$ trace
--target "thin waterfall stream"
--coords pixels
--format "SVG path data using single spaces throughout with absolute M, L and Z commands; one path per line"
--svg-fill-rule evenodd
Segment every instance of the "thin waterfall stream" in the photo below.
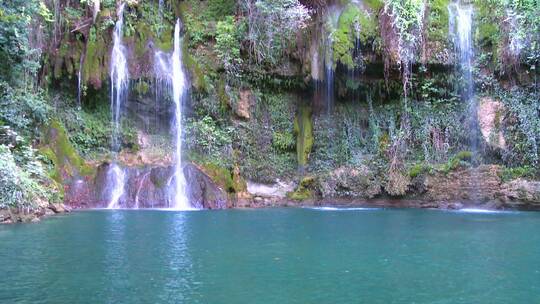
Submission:
M 182 105 L 187 95 L 188 85 L 186 76 L 182 64 L 182 51 L 180 31 L 181 24 L 180 19 L 178 19 L 175 26 L 174 37 L 174 50 L 172 56 L 172 76 L 173 98 L 175 105 L 175 174 L 175 184 L 174 209 L 183 210 L 188 210 L 193 209 L 188 201 L 185 191 L 186 180 L 183 172 L 182 159 L 182 142 L 183 138 L 182 125 Z
M 174 105 L 174 116 L 172 124 L 174 137 L 174 174 L 169 182 L 173 188 L 171 200 L 169 204 L 169 208 L 177 210 L 194 210 L 188 200 L 186 193 L 186 181 L 183 170 L 182 155 L 183 131 L 182 121 L 183 105 L 188 95 L 189 82 L 184 70 L 183 63 L 181 26 L 182 26 L 180 19 L 178 19 L 175 26 L 174 35 L 174 44 L 173 53 L 169 55 L 161 51 L 156 52 L 154 58 L 154 69 L 156 76 L 156 98 L 164 98 L 164 92 L 171 92 Z
M 474 85 L 472 72 L 473 66 L 473 58 L 474 54 L 472 37 L 473 17 L 473 8 L 472 4 L 466 4 L 455 1 L 448 5 L 449 17 L 449 30 L 455 49 L 456 53 L 459 57 L 459 66 L 461 75 L 463 79 L 462 100 L 467 102 L 470 130 L 470 147 L 473 152 L 478 152 L 478 147 L 479 136 L 478 131 L 477 106 L 474 91 Z
M 117 20 L 113 34 L 113 48 L 111 56 L 111 65 L 110 78 L 111 86 L 110 90 L 111 98 L 111 110 L 113 130 L 112 137 L 112 149 L 115 154 L 119 151 L 121 147 L 120 128 L 122 103 L 126 98 L 129 85 L 129 77 L 126 50 L 122 40 L 123 32 L 123 15 L 126 3 L 122 3 L 118 11 Z M 121 167 L 114 160 L 108 172 L 107 177 L 110 187 L 110 199 L 107 208 L 112 209 L 120 208 L 120 201 L 125 191 L 125 173 Z
M 473 61 L 474 53 L 472 33 L 473 25 L 473 6 L 471 3 L 458 1 L 456 0 L 448 5 L 449 19 L 449 32 L 454 45 L 456 55 L 459 57 L 459 69 L 463 84 L 461 98 L 466 104 L 466 109 L 467 121 L 469 132 L 469 148 L 473 157 L 478 157 L 480 142 L 477 99 L 474 92 L 473 69 Z M 471 180 L 469 194 L 471 199 L 478 199 L 480 194 L 478 189 L 479 185 L 477 169 L 471 171 L 474 176 Z

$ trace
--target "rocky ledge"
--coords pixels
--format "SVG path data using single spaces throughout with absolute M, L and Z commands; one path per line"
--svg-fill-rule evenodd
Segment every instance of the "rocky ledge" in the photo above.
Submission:
M 174 196 L 171 186 L 174 182 L 174 165 L 143 165 L 141 166 L 129 166 L 123 167 L 125 184 L 123 193 L 119 201 L 119 207 L 124 208 L 166 208 L 170 206 Z M 95 177 L 88 179 L 75 179 L 66 186 L 65 203 L 74 208 L 105 208 L 110 200 L 113 182 L 111 178 L 112 163 L 105 162 L 98 166 Z M 223 209 L 229 207 L 229 197 L 224 187 L 215 182 L 200 168 L 193 164 L 186 164 L 183 169 L 185 178 L 189 181 L 186 186 L 186 195 L 194 207 L 205 209 Z
M 522 179 L 503 181 L 501 172 L 502 168 L 496 165 L 484 165 L 474 168 L 459 168 L 450 172 L 437 172 L 423 173 L 405 180 L 405 191 L 399 195 L 392 195 L 387 181 L 380 181 L 376 175 L 365 168 L 340 168 L 323 176 L 310 176 L 295 184 L 281 181 L 277 181 L 273 184 L 262 185 L 248 182 L 247 193 L 238 196 L 231 206 L 238 208 L 254 208 L 284 206 L 331 206 L 354 207 L 424 208 L 449 209 L 476 208 L 487 209 L 540 210 L 540 181 L 533 181 Z
M 448 172 L 438 171 L 424 172 L 413 177 L 405 177 L 400 187 L 404 190 L 399 194 L 394 193 L 396 188 L 387 181 L 381 180 L 366 167 L 356 168 L 339 168 L 332 172 L 319 176 L 308 176 L 299 181 L 278 181 L 270 184 L 263 184 L 251 181 L 244 182 L 242 187 L 231 186 L 203 167 L 190 163 L 183 168 L 187 183 L 186 195 L 194 207 L 207 209 L 321 206 L 338 206 L 458 209 L 465 208 L 540 210 L 540 182 L 520 179 L 505 182 L 501 177 L 501 167 L 496 165 L 483 165 L 475 168 L 463 167 Z M 170 206 L 174 196 L 171 190 L 174 177 L 174 167 L 170 165 L 146 165 L 124 167 L 125 179 L 124 192 L 119 202 L 121 208 L 166 208 Z M 65 204 L 74 208 L 102 208 L 107 207 L 112 189 L 110 175 L 112 164 L 105 162 L 98 166 L 96 175 L 90 179 L 76 179 L 65 187 Z
M 70 212 L 70 208 L 62 204 L 48 204 L 48 205 L 36 207 L 37 208 L 8 208 L 0 209 L 0 224 L 24 223 L 27 222 L 38 222 L 42 218 L 48 216 Z

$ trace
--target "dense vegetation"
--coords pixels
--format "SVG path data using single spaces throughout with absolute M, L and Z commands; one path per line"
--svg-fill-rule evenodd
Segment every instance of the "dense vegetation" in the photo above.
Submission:
M 128 0 L 124 36 L 129 49 L 131 86 L 130 98 L 122 125 L 122 148 L 126 154 L 145 154 L 164 159 L 170 150 L 169 129 L 171 99 L 165 96 L 156 102 L 156 80 L 153 73 L 153 50 L 171 51 L 172 31 L 177 17 L 183 20 L 185 63 L 190 75 L 192 87 L 189 110 L 185 118 L 186 155 L 192 161 L 230 176 L 238 173 L 244 179 L 265 182 L 281 179 L 298 181 L 307 176 L 325 176 L 338 168 L 366 168 L 385 188 L 386 194 L 400 196 L 406 193 L 412 178 L 429 171 L 447 172 L 462 166 L 495 163 L 505 167 L 505 178 L 537 177 L 540 140 L 540 1 L 484 0 L 472 1 L 475 8 L 473 35 L 475 47 L 474 78 L 475 95 L 479 105 L 496 103 L 497 111 L 494 126 L 477 151 L 470 152 L 470 131 L 466 122 L 470 113 L 461 93 L 465 89 L 448 28 L 448 0 L 413 0 L 315 1 L 283 0 L 142 1 Z M 108 91 L 109 55 L 117 5 L 113 0 L 54 1 L 50 0 L 0 0 L 0 202 L 0 206 L 37 207 L 39 203 L 61 201 L 66 180 L 92 175 L 95 165 L 110 158 L 111 134 Z M 81 82 L 81 99 L 77 98 L 79 78 Z M 497 137 L 500 132 L 506 138 L 503 145 Z M 336 99 L 332 107 L 327 106 L 328 99 Z M 308 182 L 301 182 L 299 188 L 308 188 Z M 331 83 L 328 70 L 335 77 Z

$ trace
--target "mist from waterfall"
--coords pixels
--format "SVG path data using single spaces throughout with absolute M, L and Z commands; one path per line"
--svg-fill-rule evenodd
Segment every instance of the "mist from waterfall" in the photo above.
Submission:
M 111 63 L 110 78 L 111 86 L 110 90 L 111 98 L 111 111 L 113 131 L 112 132 L 112 149 L 115 153 L 119 152 L 121 146 L 120 131 L 122 102 L 126 99 L 129 85 L 129 80 L 128 67 L 125 47 L 122 40 L 123 32 L 123 15 L 125 7 L 125 2 L 119 8 L 117 15 L 118 18 L 113 33 L 113 48 L 111 56 Z M 108 182 L 111 186 L 110 200 L 107 208 L 114 209 L 120 207 L 120 200 L 124 193 L 125 181 L 125 173 L 121 167 L 114 162 L 110 167 L 107 176 Z

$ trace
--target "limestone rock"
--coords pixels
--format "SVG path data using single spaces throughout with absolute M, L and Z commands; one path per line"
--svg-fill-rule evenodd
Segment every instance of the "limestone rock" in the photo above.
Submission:
M 427 176 L 424 182 L 426 191 L 425 197 L 427 200 L 440 201 L 475 201 L 480 202 L 494 200 L 499 197 L 501 181 L 499 174 L 500 167 L 495 165 L 483 165 L 476 168 L 464 168 L 452 171 L 447 174 L 441 172 Z
M 200 208 L 211 209 L 224 209 L 228 207 L 228 196 L 226 191 L 218 186 L 215 182 L 213 182 L 209 176 L 205 174 L 195 166 L 191 164 L 185 165 L 184 172 L 185 176 L 188 183 L 186 191 L 191 204 Z
M 501 191 L 507 201 L 507 204 L 516 207 L 531 207 L 540 208 L 540 181 L 530 181 L 523 179 L 517 179 L 501 185 L 502 190 Z
M 283 182 L 278 180 L 273 184 L 263 184 L 250 181 L 247 182 L 247 192 L 256 197 L 266 197 L 270 198 L 270 197 L 282 199 L 286 198 L 288 192 L 294 191 L 295 185 L 292 183 Z
M 489 97 L 485 97 L 480 100 L 477 112 L 480 127 L 483 138 L 487 143 L 493 147 L 501 149 L 506 149 L 506 143 L 502 129 L 500 126 L 502 122 L 501 120 L 502 114 L 505 110 L 504 105 L 500 101 L 496 101 Z
M 370 171 L 368 167 L 364 166 L 354 168 L 350 167 L 342 167 L 335 170 L 326 176 L 322 177 L 319 182 L 320 184 L 320 191 L 323 198 L 341 197 L 372 198 L 381 193 L 381 185 L 374 173 Z
M 252 103 L 253 97 L 251 90 L 241 90 L 239 94 L 240 95 L 235 107 L 235 114 L 239 117 L 248 120 L 250 119 L 250 107 Z
M 120 205 L 125 208 L 166 208 L 170 206 L 174 196 L 172 182 L 174 175 L 174 166 L 165 166 L 124 167 L 125 177 L 124 193 L 119 201 Z M 229 200 L 227 192 L 221 188 L 207 175 L 194 165 L 187 163 L 184 167 L 184 173 L 187 182 L 186 193 L 194 207 L 209 209 L 222 209 L 228 207 Z M 106 207 L 112 190 L 108 182 L 107 173 L 111 167 L 111 163 L 104 163 L 99 166 L 94 180 L 86 180 L 80 181 L 80 185 L 69 188 L 66 204 L 76 208 L 99 208 Z M 81 193 L 85 195 L 76 196 Z

